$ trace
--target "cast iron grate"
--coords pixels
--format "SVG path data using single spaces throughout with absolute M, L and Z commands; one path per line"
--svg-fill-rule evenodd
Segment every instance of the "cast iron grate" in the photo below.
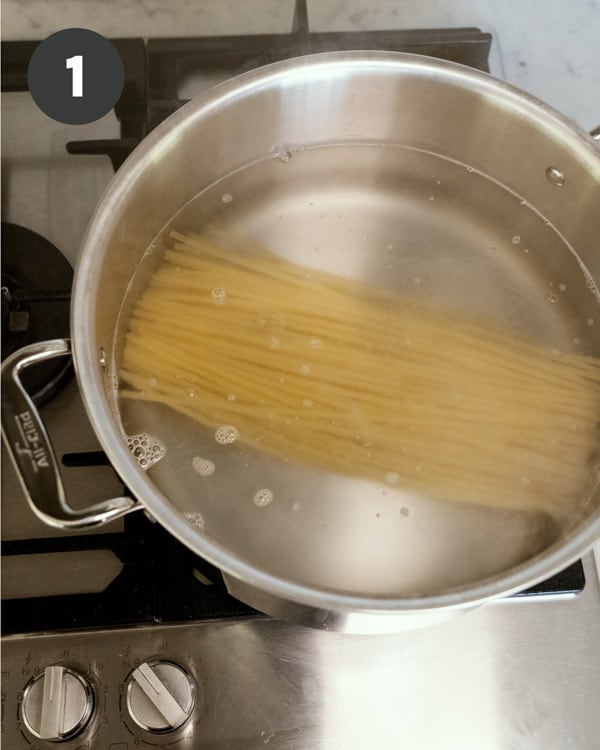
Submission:
M 123 93 L 115 107 L 115 113 L 120 123 L 121 137 L 114 139 L 71 141 L 66 144 L 68 152 L 74 154 L 105 154 L 110 158 L 114 168 L 118 169 L 137 144 L 156 126 L 186 102 L 178 94 L 182 80 L 198 73 L 209 80 L 224 79 L 260 66 L 307 54 L 338 50 L 387 50 L 426 55 L 456 62 L 485 71 L 489 70 L 488 59 L 492 36 L 476 28 L 362 31 L 350 32 L 314 32 L 310 30 L 306 0 L 296 0 L 291 31 L 287 33 L 166 39 L 112 39 L 123 60 L 125 71 L 125 83 Z M 27 91 L 27 64 L 38 42 L 2 42 L 2 91 Z

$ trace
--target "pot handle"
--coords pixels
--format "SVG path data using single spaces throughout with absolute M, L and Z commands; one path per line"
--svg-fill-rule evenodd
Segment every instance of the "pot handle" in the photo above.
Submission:
M 134 499 L 124 496 L 103 501 L 86 509 L 76 510 L 67 505 L 62 480 L 53 448 L 46 430 L 36 407 L 21 383 L 20 374 L 26 367 L 50 359 L 71 354 L 71 345 L 69 339 L 56 339 L 26 346 L 10 355 L 2 364 L 1 375 L 2 435 L 32 510 L 42 521 L 51 526 L 63 529 L 87 528 L 108 522 L 140 507 Z

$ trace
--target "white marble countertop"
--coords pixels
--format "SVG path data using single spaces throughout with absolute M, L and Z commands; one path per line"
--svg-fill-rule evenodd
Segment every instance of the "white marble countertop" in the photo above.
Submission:
M 600 123 L 600 0 L 453 0 L 344 0 L 308 0 L 310 28 L 316 31 L 338 31 L 476 26 L 493 34 L 494 40 L 490 61 L 492 72 L 552 105 L 588 131 Z M 69 27 L 90 28 L 110 38 L 133 36 L 156 37 L 275 32 L 290 31 L 294 0 L 124 0 L 27 0 L 3 0 L 2 39 L 41 39 L 58 30 Z

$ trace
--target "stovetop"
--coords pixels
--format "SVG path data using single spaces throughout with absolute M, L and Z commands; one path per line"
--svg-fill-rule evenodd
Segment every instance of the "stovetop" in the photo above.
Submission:
M 108 747 L 119 750 L 138 745 L 176 744 L 180 747 L 235 748 L 397 747 L 401 743 L 429 747 L 591 747 L 600 730 L 595 706 L 600 674 L 600 590 L 590 556 L 530 590 L 423 631 L 367 639 L 309 631 L 271 620 L 228 596 L 219 571 L 190 552 L 141 512 L 87 533 L 63 532 L 46 527 L 32 513 L 9 466 L 2 475 L 4 739 L 13 747 L 46 746 L 61 720 L 69 724 L 80 710 L 82 726 L 65 739 L 69 747 Z M 88 126 L 63 126 L 38 113 L 25 90 L 27 62 L 36 42 L 3 43 L 4 220 L 27 226 L 57 246 L 73 266 L 84 228 L 113 170 L 155 125 L 200 90 L 239 71 L 295 55 L 329 49 L 374 48 L 397 49 L 446 57 L 487 71 L 491 36 L 475 29 L 310 34 L 304 2 L 296 2 L 292 31 L 285 34 L 178 39 L 115 39 L 125 65 L 127 86 L 114 112 Z M 105 459 L 85 417 L 74 379 L 65 374 L 57 393 L 41 408 L 59 456 L 70 502 L 78 508 L 126 490 Z M 60 720 L 48 708 L 53 684 L 69 716 Z M 145 680 L 158 679 L 157 699 L 149 700 Z M 170 685 L 180 710 L 170 704 L 163 685 Z

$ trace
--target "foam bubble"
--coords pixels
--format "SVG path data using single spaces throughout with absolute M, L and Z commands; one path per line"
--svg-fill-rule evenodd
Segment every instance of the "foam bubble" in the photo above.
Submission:
M 233 196 L 229 193 L 227 192 L 222 195 L 221 199 L 223 203 L 231 203 L 233 199 Z
M 234 426 L 230 425 L 222 425 L 215 431 L 214 436 L 216 442 L 223 445 L 228 444 L 235 442 L 239 436 L 239 432 Z
M 125 437 L 128 447 L 142 469 L 147 470 L 154 465 L 164 457 L 166 453 L 166 449 L 163 443 L 157 438 L 147 433 L 140 433 Z
M 586 286 L 597 298 L 600 297 L 600 293 L 599 292 L 596 284 L 590 275 L 586 272 L 584 276 L 586 281 Z
M 215 471 L 216 467 L 214 462 L 208 459 L 203 458 L 199 456 L 195 456 L 192 461 L 192 466 L 195 471 L 202 476 L 206 477 L 212 475 Z
M 185 512 L 183 515 L 188 522 L 193 526 L 200 529 L 204 529 L 204 520 L 202 514 L 198 512 Z
M 385 477 L 385 480 L 388 484 L 393 485 L 398 483 L 400 478 L 399 474 L 395 472 L 388 472 Z
M 254 504 L 258 507 L 264 507 L 268 505 L 273 501 L 274 495 L 270 489 L 266 488 L 260 488 L 255 494 L 253 498 Z
M 214 287 L 211 291 L 211 298 L 213 303 L 217 305 L 225 305 L 227 298 L 227 292 L 225 288 L 221 287 Z

